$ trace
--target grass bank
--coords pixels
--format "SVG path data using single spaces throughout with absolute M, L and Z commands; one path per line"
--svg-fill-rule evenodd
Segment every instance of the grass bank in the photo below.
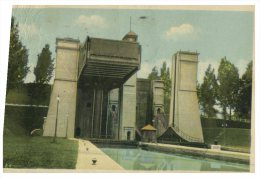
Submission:
M 4 136 L 14 136 L 29 135 L 32 130 L 37 129 L 41 129 L 43 124 L 43 117 L 47 116 L 47 114 L 48 108 L 32 107 L 21 107 L 9 106 L 5 106 L 5 110 L 4 129 Z
M 3 143 L 3 166 L 6 168 L 45 168 L 70 169 L 74 169 L 76 165 L 77 159 L 78 147 L 78 143 L 77 141 L 58 138 L 56 143 L 52 143 L 52 138 L 48 137 L 42 137 L 36 136 L 38 137 L 18 136 L 4 136 Z
M 228 149 L 238 150 L 239 151 L 240 150 L 244 152 L 250 152 L 251 136 L 251 131 L 250 129 L 232 128 L 205 128 L 203 129 L 204 139 L 205 143 L 209 144 L 213 144 L 215 139 L 216 140 L 217 140 L 219 144 Z
M 74 169 L 77 161 L 78 145 L 77 141 L 58 138 L 56 143 L 51 143 L 53 138 L 49 137 L 34 136 L 36 137 L 29 136 L 30 131 L 34 129 L 42 127 L 43 119 L 42 119 L 47 113 L 47 108 L 27 107 L 12 107 L 6 106 L 5 115 L 4 126 L 3 149 L 3 166 L 6 168 L 46 168 L 69 169 Z

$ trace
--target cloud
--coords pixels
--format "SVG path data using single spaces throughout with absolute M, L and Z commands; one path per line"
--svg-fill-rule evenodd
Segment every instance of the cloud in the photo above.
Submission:
M 185 36 L 193 34 L 197 33 L 196 32 L 195 28 L 190 24 L 182 24 L 178 26 L 174 26 L 170 27 L 165 33 L 165 36 L 168 37 L 172 38 L 176 37 Z
M 40 30 L 38 28 L 35 24 L 21 24 L 23 23 L 19 24 L 19 30 L 21 37 L 26 39 L 30 39 L 39 35 Z
M 76 23 L 76 24 L 80 26 L 85 28 L 94 27 L 99 27 L 104 28 L 106 25 L 104 18 L 100 17 L 102 16 L 95 15 L 91 15 L 87 16 L 83 15 L 81 15 L 77 18 Z

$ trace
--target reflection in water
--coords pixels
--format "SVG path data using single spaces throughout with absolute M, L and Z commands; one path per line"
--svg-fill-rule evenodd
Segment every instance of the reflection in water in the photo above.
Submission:
M 245 164 L 241 164 L 222 161 L 204 158 L 187 156 L 161 153 L 132 148 L 101 148 L 101 150 L 109 156 L 123 167 L 128 170 L 173 170 L 196 171 L 222 171 L 245 172 L 249 172 L 249 165 Z

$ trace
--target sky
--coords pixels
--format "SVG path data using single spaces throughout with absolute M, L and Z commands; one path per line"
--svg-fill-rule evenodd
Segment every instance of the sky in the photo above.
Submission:
M 137 75 L 141 78 L 146 78 L 155 65 L 159 70 L 165 60 L 170 68 L 173 54 L 180 50 L 185 51 L 195 51 L 199 52 L 198 77 L 199 84 L 203 81 L 204 72 L 210 63 L 214 67 L 216 74 L 221 58 L 225 56 L 229 60 L 238 68 L 240 76 L 245 72 L 247 64 L 253 59 L 254 19 L 254 12 L 249 11 L 193 10 L 137 9 L 107 9 L 87 8 L 83 8 L 13 8 L 12 13 L 19 25 L 20 37 L 23 43 L 29 50 L 29 60 L 30 72 L 27 76 L 25 82 L 34 82 L 34 77 L 33 70 L 37 62 L 37 56 L 41 51 L 45 44 L 49 44 L 51 48 L 53 58 L 55 58 L 55 46 L 56 38 L 64 38 L 68 37 L 78 39 L 83 43 L 87 36 L 110 39 L 121 40 L 125 34 L 130 31 L 130 16 L 131 18 L 131 30 L 138 34 L 138 42 L 142 45 L 141 67 Z

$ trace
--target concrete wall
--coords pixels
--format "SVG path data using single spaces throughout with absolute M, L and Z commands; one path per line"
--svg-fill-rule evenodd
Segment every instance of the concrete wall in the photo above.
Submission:
M 119 92 L 120 100 L 120 124 L 119 122 L 120 128 L 119 139 L 122 140 L 127 140 L 127 132 L 130 131 L 131 133 L 130 141 L 135 139 L 135 132 L 136 112 L 136 74 L 134 74 L 123 86 L 120 90 Z
M 164 112 L 164 86 L 163 81 L 159 80 L 156 80 L 152 81 L 152 92 L 153 104 L 152 108 L 153 106 L 153 114 L 154 116 L 157 115 L 157 111 L 160 107 L 161 112 Z
M 118 135 L 119 113 L 119 89 L 117 88 L 112 90 L 111 90 L 108 95 L 107 115 L 106 125 L 106 131 L 107 135 L 111 135 L 111 138 L 116 139 L 118 139 Z M 113 112 L 113 108 L 114 106 L 114 110 Z
M 79 87 L 77 91 L 77 105 L 76 122 L 76 126 L 75 126 L 77 131 L 75 136 L 84 137 L 91 137 L 92 129 L 92 117 L 93 109 L 94 103 L 93 105 L 94 90 L 82 88 Z
M 57 119 L 57 137 L 74 137 L 75 118 L 76 108 L 77 83 L 77 79 L 79 50 L 79 41 L 71 39 L 57 39 L 56 58 L 55 78 L 51 94 L 51 96 L 47 118 L 44 129 L 43 136 L 54 136 L 56 117 Z M 59 95 L 60 100 L 58 106 L 57 97 Z M 58 109 L 58 115 L 56 114 Z
M 196 87 L 197 75 L 198 57 L 198 53 L 188 52 L 180 52 L 182 51 L 176 53 L 173 57 L 172 64 L 172 90 L 171 103 L 170 114 L 169 125 L 174 126 L 179 132 L 180 136 L 189 141 L 203 142 L 203 136 L 200 118 L 198 101 Z
M 166 120 L 164 112 L 164 85 L 162 80 L 155 80 L 153 81 L 152 82 L 151 88 L 152 94 L 152 102 L 153 122 L 153 126 L 157 129 L 156 134 L 158 136 L 159 136 L 166 131 L 166 127 L 164 127 L 166 124 Z
M 149 123 L 150 124 L 152 124 L 152 106 L 151 101 L 152 103 L 151 96 L 151 83 L 149 79 L 137 79 L 137 91 L 136 98 L 137 102 L 136 115 L 136 127 L 139 129 L 143 128 L 143 127 Z

